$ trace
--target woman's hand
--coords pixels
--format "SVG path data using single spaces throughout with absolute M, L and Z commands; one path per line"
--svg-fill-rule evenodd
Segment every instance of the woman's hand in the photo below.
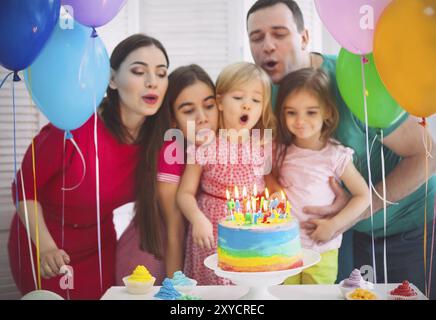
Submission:
M 193 237 L 194 243 L 200 247 L 200 248 L 205 249 L 211 250 L 214 246 L 213 226 L 211 222 L 204 216 L 197 218 L 193 224 Z
M 41 276 L 46 279 L 52 278 L 61 274 L 60 271 L 61 267 L 70 263 L 70 258 L 68 254 L 62 249 L 55 248 L 42 252 L 40 257 L 41 265 Z

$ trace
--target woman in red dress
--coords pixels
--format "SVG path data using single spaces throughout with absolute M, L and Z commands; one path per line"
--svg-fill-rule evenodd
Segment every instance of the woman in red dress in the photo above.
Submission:
M 134 219 L 141 233 L 141 247 L 157 257 L 162 257 L 162 243 L 159 232 L 160 217 L 155 199 L 156 161 L 163 139 L 163 133 L 170 126 L 168 108 L 160 108 L 168 86 L 167 70 L 169 65 L 167 53 L 161 43 L 153 38 L 138 34 L 125 39 L 115 48 L 110 60 L 112 72 L 106 98 L 102 103 L 96 120 L 97 126 L 100 185 L 100 207 L 102 279 L 100 283 L 97 220 L 96 170 L 94 136 L 94 115 L 81 127 L 71 132 L 83 154 L 86 164 L 86 174 L 81 182 L 84 168 L 80 155 L 68 139 L 63 153 L 64 132 L 48 123 L 35 138 L 36 183 L 38 214 L 40 258 L 42 281 L 42 289 L 53 291 L 66 298 L 77 299 L 97 299 L 114 284 L 116 237 L 113 221 L 113 210 L 125 203 L 135 201 L 137 214 Z M 18 211 L 12 222 L 8 246 L 11 270 L 16 284 L 23 294 L 36 289 L 31 267 L 25 222 L 24 207 L 20 172 L 18 172 Z M 24 157 L 21 168 L 23 174 L 34 260 L 36 265 L 35 243 L 36 239 L 35 224 L 35 195 L 32 165 L 32 151 L 30 146 Z M 71 265 L 72 281 L 67 291 L 60 273 L 63 265 Z M 80 183 L 74 190 L 66 191 L 63 211 L 63 163 L 65 167 L 65 186 L 70 187 Z M 15 202 L 15 185 L 12 190 Z

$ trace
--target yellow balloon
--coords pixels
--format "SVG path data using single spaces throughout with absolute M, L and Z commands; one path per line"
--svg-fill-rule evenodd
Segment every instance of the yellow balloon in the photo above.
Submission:
M 383 12 L 376 26 L 374 41 L 374 58 L 377 70 L 388 91 L 399 104 L 410 114 L 420 117 L 428 117 L 436 112 L 436 0 L 394 0 Z

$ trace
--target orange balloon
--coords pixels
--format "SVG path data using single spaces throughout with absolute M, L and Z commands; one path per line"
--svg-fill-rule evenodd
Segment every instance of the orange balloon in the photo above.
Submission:
M 402 108 L 411 114 L 420 117 L 428 117 L 436 112 L 436 0 L 394 0 L 383 12 L 376 26 L 374 41 L 374 58 L 377 70 L 382 80 L 389 92 Z

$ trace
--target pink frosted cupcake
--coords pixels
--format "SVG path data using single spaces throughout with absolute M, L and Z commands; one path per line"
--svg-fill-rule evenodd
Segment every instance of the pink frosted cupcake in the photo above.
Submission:
M 354 269 L 350 275 L 349 278 L 342 280 L 339 284 L 340 289 L 345 298 L 346 294 L 358 288 L 367 289 L 365 290 L 372 289 L 373 289 L 373 285 L 371 282 L 365 281 L 362 277 L 359 269 Z
M 416 300 L 418 299 L 418 295 L 416 291 L 412 288 L 411 289 L 410 285 L 408 281 L 403 281 L 403 283 L 389 293 L 389 299 L 392 300 Z

